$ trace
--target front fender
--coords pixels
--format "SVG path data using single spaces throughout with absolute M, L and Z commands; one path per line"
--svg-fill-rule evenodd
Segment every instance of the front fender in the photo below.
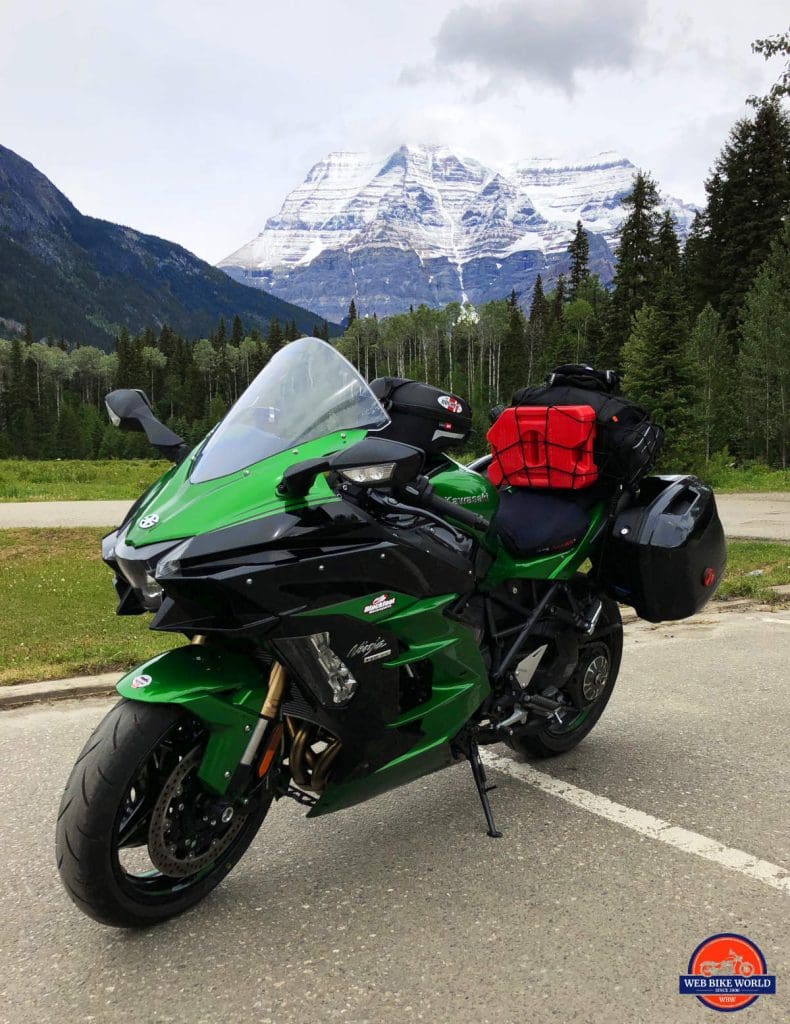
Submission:
M 246 656 L 214 646 L 190 644 L 168 651 L 136 667 L 118 681 L 116 690 L 123 698 L 144 703 L 179 704 L 204 723 L 209 732 L 209 738 L 198 775 L 205 784 L 218 793 L 224 794 L 245 750 L 266 695 L 268 681 L 259 666 Z

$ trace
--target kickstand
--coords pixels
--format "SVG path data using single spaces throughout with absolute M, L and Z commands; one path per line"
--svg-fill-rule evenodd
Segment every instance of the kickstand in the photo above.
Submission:
M 486 777 L 477 742 L 472 742 L 469 747 L 468 755 L 475 783 L 481 802 L 488 827 L 488 836 L 492 838 L 502 838 L 502 834 L 496 827 L 487 793 L 496 786 L 486 787 Z

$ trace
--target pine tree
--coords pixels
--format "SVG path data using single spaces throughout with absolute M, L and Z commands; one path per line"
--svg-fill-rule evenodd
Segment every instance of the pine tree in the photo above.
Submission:
M 668 271 L 674 275 L 680 271 L 680 250 L 675 221 L 669 210 L 665 210 L 660 222 L 656 237 L 654 253 L 654 267 L 658 277 L 665 271 Z
M 278 320 L 273 317 L 270 322 L 266 341 L 269 354 L 274 355 L 282 346 L 284 341 L 282 331 Z
M 790 443 L 790 218 L 771 248 L 770 255 L 758 273 L 753 286 L 746 298 L 741 325 L 741 347 L 739 359 L 740 385 L 748 451 L 786 469 L 788 465 L 788 447 Z
M 762 101 L 752 118 L 741 119 L 735 125 L 706 185 L 708 200 L 707 215 L 708 235 L 706 249 L 707 265 L 706 278 L 709 283 L 708 299 L 720 314 L 726 330 L 735 336 L 743 302 L 760 266 L 764 261 L 790 207 L 790 115 L 775 101 Z
M 581 220 L 578 219 L 574 236 L 568 246 L 567 251 L 570 258 L 570 299 L 576 298 L 579 288 L 589 275 L 589 244 L 586 231 L 583 227 Z
M 733 349 L 721 327 L 720 317 L 708 303 L 697 317 L 689 339 L 690 356 L 697 373 L 697 396 L 696 401 L 699 411 L 700 425 L 705 461 L 709 461 L 714 453 L 732 446 L 733 412 Z
M 245 334 L 242 321 L 238 313 L 234 318 L 232 323 L 231 344 L 237 347 L 240 345 L 244 338 Z
M 656 289 L 654 305 L 645 304 L 635 316 L 633 330 L 622 350 L 625 394 L 646 409 L 666 433 L 662 462 L 674 472 L 692 469 L 699 459 L 701 451 L 698 409 L 696 402 L 696 377 L 688 346 L 688 327 L 682 293 L 677 275 L 664 271 Z
M 521 386 L 531 383 L 540 370 L 545 370 L 546 354 L 547 327 L 550 313 L 549 307 L 543 289 L 541 273 L 537 275 L 531 299 L 529 316 L 525 331 L 526 351 L 526 373 Z M 511 310 L 518 309 L 517 304 L 509 303 Z M 514 290 L 511 297 L 515 296 Z
M 501 340 L 499 352 L 498 385 L 496 396 L 497 401 L 510 402 L 513 392 L 524 386 L 529 381 L 529 369 L 527 363 L 525 348 L 525 325 L 523 315 L 518 307 L 509 306 L 508 328 Z
M 708 229 L 706 215 L 700 211 L 696 211 L 686 239 L 681 258 L 681 273 L 685 298 L 691 313 L 695 316 L 707 305 L 711 291 L 711 283 L 709 279 L 708 240 Z
M 615 274 L 608 330 L 615 348 L 619 348 L 629 336 L 633 315 L 645 304 L 652 300 L 656 282 L 656 270 L 654 262 L 656 234 L 660 217 L 658 212 L 659 198 L 655 183 L 650 176 L 640 171 L 635 176 L 632 192 L 623 200 L 623 204 L 629 212 L 622 226 L 620 242 L 617 251 L 617 268 Z
M 351 326 L 358 317 L 356 305 L 354 299 L 352 298 L 349 305 L 348 309 L 347 318 L 347 328 Z

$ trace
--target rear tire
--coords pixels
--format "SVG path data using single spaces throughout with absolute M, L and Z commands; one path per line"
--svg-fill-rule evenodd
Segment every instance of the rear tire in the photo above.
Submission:
M 622 654 L 623 638 L 621 617 L 618 604 L 607 597 L 602 597 L 603 607 L 595 632 L 580 645 L 577 667 L 567 687 L 578 696 L 577 714 L 571 718 L 568 711 L 562 724 L 558 724 L 551 718 L 538 731 L 513 735 L 506 741 L 513 750 L 527 757 L 542 758 L 557 756 L 574 748 L 588 735 L 602 715 L 612 694 L 619 670 Z M 599 694 L 592 700 L 584 700 L 585 676 L 594 686 L 595 666 L 602 668 L 601 658 L 607 659 L 606 677 Z
M 101 923 L 119 927 L 139 927 L 157 923 L 185 911 L 203 899 L 237 863 L 256 834 L 272 802 L 268 796 L 248 814 L 241 825 L 230 823 L 233 833 L 216 862 L 203 865 L 193 876 L 168 877 L 155 869 L 132 873 L 123 866 L 120 854 L 145 849 L 157 799 L 165 784 L 165 773 L 185 760 L 188 749 L 206 740 L 204 726 L 177 705 L 160 705 L 122 700 L 104 718 L 89 739 L 73 767 L 61 802 L 56 831 L 56 856 L 58 869 L 67 893 L 80 910 Z M 131 802 L 138 801 L 139 822 L 125 839 L 121 828 L 135 812 Z

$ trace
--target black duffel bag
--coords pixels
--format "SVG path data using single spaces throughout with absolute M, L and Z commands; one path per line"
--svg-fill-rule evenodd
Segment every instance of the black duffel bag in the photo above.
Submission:
M 617 394 L 620 379 L 614 371 L 597 371 L 587 365 L 562 365 L 547 375 L 545 384 L 521 389 L 513 394 L 511 405 L 544 407 L 578 405 L 590 405 L 596 412 L 596 435 L 594 445 L 594 458 L 601 477 L 626 486 L 633 486 L 655 466 L 663 439 L 663 430 L 651 422 L 647 411 Z

